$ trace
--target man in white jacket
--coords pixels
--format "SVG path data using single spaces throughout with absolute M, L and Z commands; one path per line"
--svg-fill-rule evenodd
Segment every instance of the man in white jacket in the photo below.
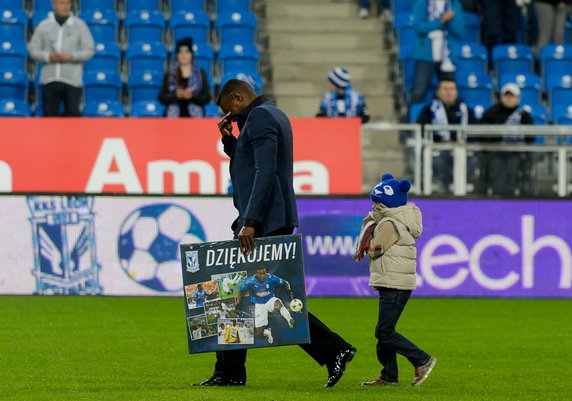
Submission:
M 419 237 L 423 229 L 421 211 L 417 206 L 407 203 L 407 194 L 412 184 L 406 179 L 399 181 L 390 174 L 384 174 L 379 184 L 372 190 L 370 197 L 374 203 L 373 209 L 364 220 L 360 234 L 354 259 L 361 260 L 366 254 L 369 258 L 370 275 L 369 286 L 374 287 L 379 293 L 379 301 L 378 320 L 375 331 L 377 342 L 376 350 L 378 359 L 383 367 L 379 378 L 368 382 L 363 382 L 361 386 L 398 386 L 397 352 L 406 357 L 415 368 L 412 386 L 418 386 L 425 381 L 436 363 L 436 359 L 420 349 L 408 339 L 396 331 L 396 325 L 412 292 L 416 287 L 416 257 L 415 238 Z
M 91 58 L 94 53 L 94 40 L 85 22 L 71 13 L 71 0 L 52 0 L 52 6 L 55 11 L 49 13 L 47 18 L 38 25 L 28 45 L 28 50 L 32 59 L 42 64 L 40 81 L 42 92 L 43 116 L 60 116 L 60 105 L 63 101 L 65 116 L 80 116 L 80 109 L 83 81 L 83 63 Z

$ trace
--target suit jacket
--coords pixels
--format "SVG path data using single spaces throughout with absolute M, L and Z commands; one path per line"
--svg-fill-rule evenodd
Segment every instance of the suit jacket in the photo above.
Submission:
M 241 112 L 238 118 L 240 133 L 238 138 L 231 136 L 223 139 L 224 151 L 231 158 L 230 171 L 233 188 L 233 200 L 239 214 L 235 231 L 240 230 L 248 220 L 250 227 L 255 221 L 255 236 L 263 236 L 281 228 L 298 226 L 298 220 L 293 183 L 293 142 L 292 129 L 287 115 L 262 96 L 257 98 Z

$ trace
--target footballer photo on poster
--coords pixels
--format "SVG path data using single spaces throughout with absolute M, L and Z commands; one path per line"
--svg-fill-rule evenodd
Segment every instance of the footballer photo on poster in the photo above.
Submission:
M 210 300 L 219 299 L 220 297 L 218 286 L 218 282 L 210 280 L 210 281 L 187 285 L 184 286 L 185 296 L 187 303 L 189 309 L 204 307 L 205 303 Z
M 230 344 L 235 348 L 252 348 L 309 343 L 309 333 L 304 276 L 303 253 L 300 234 L 283 236 L 256 238 L 257 246 L 254 252 L 248 255 L 240 253 L 237 240 L 194 244 L 184 244 L 180 246 L 182 256 L 193 254 L 193 269 L 187 269 L 183 265 L 183 279 L 187 317 L 203 314 L 208 326 L 216 326 L 216 336 L 206 341 L 195 342 L 189 332 L 189 353 L 209 352 L 227 349 Z M 209 294 L 209 289 L 214 287 L 216 283 L 216 297 Z

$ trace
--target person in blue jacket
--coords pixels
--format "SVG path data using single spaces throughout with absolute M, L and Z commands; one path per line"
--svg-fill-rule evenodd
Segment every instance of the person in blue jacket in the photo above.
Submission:
M 417 35 L 416 43 L 413 54 L 415 61 L 415 76 L 410 99 L 410 104 L 420 103 L 424 101 L 433 76 L 437 72 L 439 79 L 448 78 L 454 79 L 455 75 L 458 43 L 462 40 L 465 30 L 465 25 L 462 7 L 459 0 L 417 0 L 414 6 L 413 15 L 413 26 Z
M 257 96 L 251 85 L 241 80 L 231 79 L 225 83 L 218 95 L 217 104 L 225 114 L 218 122 L 225 153 L 230 157 L 230 172 L 233 188 L 233 200 L 239 216 L 231 226 L 239 243 L 240 251 L 245 254 L 252 254 L 256 246 L 255 238 L 291 234 L 298 223 L 298 219 L 293 182 L 293 140 L 292 129 L 288 116 L 263 96 Z M 324 387 L 332 387 L 340 380 L 348 363 L 356 353 L 356 349 L 308 311 L 309 330 L 311 343 L 299 345 L 320 365 L 327 365 L 328 377 Z M 227 351 L 217 351 L 214 376 L 197 385 L 208 386 L 242 386 L 246 384 L 246 348 Z M 240 131 L 239 137 L 233 135 L 232 122 L 236 122 Z

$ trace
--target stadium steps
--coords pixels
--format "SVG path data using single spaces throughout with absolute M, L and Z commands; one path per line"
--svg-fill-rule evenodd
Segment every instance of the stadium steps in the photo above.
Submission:
M 394 87 L 391 76 L 393 64 L 383 23 L 377 17 L 361 21 L 357 15 L 358 9 L 356 0 L 263 0 L 257 10 L 264 27 L 259 35 L 264 41 L 262 68 L 269 84 L 265 90 L 290 117 L 313 117 L 317 111 L 321 97 L 326 90 L 326 77 L 330 70 L 338 65 L 348 69 L 351 73 L 353 86 L 364 95 L 372 116 L 372 122 L 397 122 L 399 118 L 395 112 Z M 379 181 L 381 172 L 390 172 L 402 178 L 405 173 L 405 154 L 403 146 L 398 142 L 399 132 L 375 131 L 365 126 L 362 130 L 363 189 L 368 193 Z

